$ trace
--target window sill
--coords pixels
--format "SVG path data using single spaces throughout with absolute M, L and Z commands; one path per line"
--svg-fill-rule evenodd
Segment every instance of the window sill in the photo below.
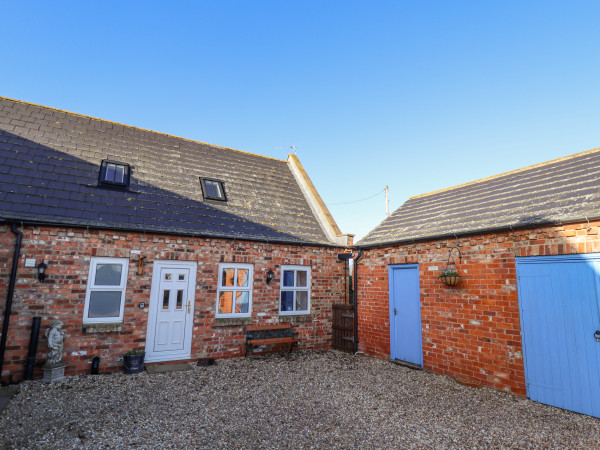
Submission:
M 312 315 L 310 314 L 306 314 L 302 315 L 280 315 L 279 318 L 279 322 L 281 323 L 302 322 L 308 322 L 312 321 Z
M 214 325 L 216 327 L 235 326 L 252 325 L 253 321 L 252 317 L 246 317 L 242 318 L 216 318 Z
M 117 332 L 122 332 L 122 322 L 117 323 L 98 323 L 82 324 L 82 332 L 87 333 L 94 333 Z

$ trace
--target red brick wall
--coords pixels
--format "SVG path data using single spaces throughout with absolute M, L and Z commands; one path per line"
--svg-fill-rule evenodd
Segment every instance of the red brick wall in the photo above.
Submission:
M 101 356 L 101 371 L 121 370 L 123 352 L 145 346 L 149 302 L 154 260 L 196 261 L 198 265 L 192 346 L 192 359 L 200 357 L 226 358 L 243 354 L 243 325 L 217 326 L 215 319 L 218 271 L 218 264 L 222 262 L 254 263 L 253 310 L 253 324 L 279 323 L 280 264 L 311 265 L 312 276 L 311 297 L 311 316 L 304 322 L 294 321 L 301 338 L 300 348 L 329 348 L 331 344 L 331 326 L 332 304 L 344 300 L 344 264 L 336 258 L 341 249 L 308 246 L 271 244 L 236 240 L 210 239 L 80 229 L 24 226 L 18 228 L 24 232 L 2 379 L 22 379 L 29 341 L 32 316 L 40 316 L 42 320 L 37 360 L 45 361 L 48 349 L 43 333 L 53 320 L 62 319 L 66 331 L 64 354 L 68 374 L 89 372 L 92 357 Z M 130 261 L 125 303 L 124 320 L 121 331 L 101 332 L 83 331 L 82 322 L 90 259 L 94 256 L 125 257 Z M 9 226 L 0 226 L 0 313 L 3 318 L 15 240 Z M 39 283 L 35 269 L 24 267 L 25 258 L 44 259 L 48 265 L 46 283 Z M 132 255 L 130 250 L 140 250 L 145 257 L 142 276 L 137 274 L 138 255 Z M 265 281 L 269 268 L 275 272 L 275 279 L 268 286 Z M 138 307 L 140 302 L 146 302 L 145 310 Z M 41 376 L 38 368 L 35 377 Z
M 388 266 L 394 264 L 419 263 L 423 356 L 424 367 L 433 371 L 455 377 L 460 381 L 475 385 L 486 385 L 525 396 L 525 385 L 516 276 L 515 256 L 534 256 L 600 252 L 599 221 L 588 224 L 576 224 L 432 241 L 365 250 L 358 267 L 359 309 L 359 349 L 365 352 L 383 358 L 389 358 L 390 352 Z M 455 287 L 447 287 L 436 277 L 447 264 L 449 248 L 459 246 L 462 256 L 462 283 Z

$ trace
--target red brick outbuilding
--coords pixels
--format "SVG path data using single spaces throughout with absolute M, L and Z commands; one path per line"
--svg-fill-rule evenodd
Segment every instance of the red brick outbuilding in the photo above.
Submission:
M 380 357 L 396 359 L 453 377 L 462 382 L 477 386 L 485 385 L 598 417 L 598 407 L 584 404 L 587 398 L 600 396 L 600 344 L 596 345 L 594 330 L 600 330 L 599 297 L 594 281 L 600 279 L 598 268 L 600 212 L 600 150 L 596 149 L 410 199 L 356 245 L 363 251 L 358 263 L 358 335 L 360 351 Z M 443 272 L 456 272 L 461 280 L 455 285 L 445 285 Z M 447 277 L 446 282 L 452 284 L 458 278 Z

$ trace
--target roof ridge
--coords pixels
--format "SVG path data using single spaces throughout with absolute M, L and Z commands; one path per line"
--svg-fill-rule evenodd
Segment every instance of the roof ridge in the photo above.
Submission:
M 162 132 L 122 123 L 114 121 L 65 110 L 35 103 L 11 98 L 0 95 L 0 99 L 7 100 L 22 104 L 35 106 L 41 108 L 54 111 L 98 121 L 117 125 L 129 128 L 152 133 L 173 138 L 179 139 L 193 143 L 200 144 L 250 155 L 286 163 L 286 160 L 276 158 L 257 154 L 245 151 L 208 143 Z
M 426 193 L 410 197 L 409 199 L 416 199 L 452 190 L 463 187 L 472 185 L 506 176 L 512 174 L 521 172 L 532 169 L 567 160 L 577 157 L 598 152 L 600 151 L 600 147 L 599 147 L 569 155 L 551 160 L 517 169 L 471 181 L 449 187 Z

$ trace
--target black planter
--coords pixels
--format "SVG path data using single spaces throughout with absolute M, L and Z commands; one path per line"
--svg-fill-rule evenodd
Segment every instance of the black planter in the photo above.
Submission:
M 145 354 L 140 354 L 138 355 L 124 355 L 123 359 L 124 363 L 124 373 L 129 374 L 137 374 L 143 372 L 144 368 L 144 362 Z

